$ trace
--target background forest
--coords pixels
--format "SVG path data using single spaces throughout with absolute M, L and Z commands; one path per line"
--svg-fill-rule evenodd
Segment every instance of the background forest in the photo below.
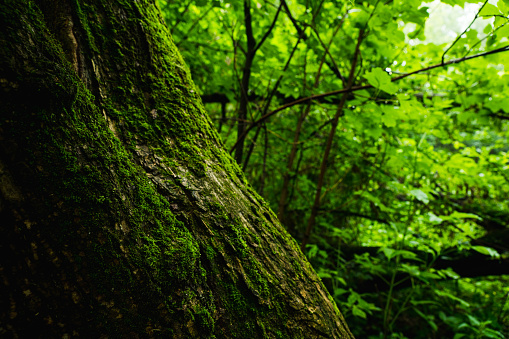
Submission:
M 359 338 L 509 338 L 509 140 L 509 87 L 509 23 L 509 0 L 485 1 L 446 0 L 423 4 L 418 0 L 359 1 L 289 0 L 159 1 L 174 40 L 187 62 L 208 111 L 223 140 L 260 195 L 265 198 L 304 251 L 345 316 L 352 332 Z

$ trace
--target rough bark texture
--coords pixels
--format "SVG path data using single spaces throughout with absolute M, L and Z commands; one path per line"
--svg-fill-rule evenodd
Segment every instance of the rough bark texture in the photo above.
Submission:
M 144 0 L 0 0 L 0 332 L 1 337 L 61 337 L 66 336 L 126 338 L 132 337 L 275 338 L 347 338 L 351 336 L 338 309 L 296 244 L 279 224 L 274 214 L 248 184 L 235 162 L 227 155 L 200 102 L 186 66 L 175 48 L 154 1 Z

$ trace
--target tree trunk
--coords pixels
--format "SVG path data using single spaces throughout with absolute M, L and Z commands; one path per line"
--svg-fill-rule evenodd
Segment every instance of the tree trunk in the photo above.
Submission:
M 279 224 L 275 215 L 248 184 L 234 160 L 227 155 L 203 108 L 184 62 L 174 46 L 154 0 L 94 0 L 0 0 L 0 306 L 0 336 L 5 337 L 89 337 L 136 338 L 140 337 L 267 338 L 347 338 L 351 335 L 338 309 L 296 244 Z

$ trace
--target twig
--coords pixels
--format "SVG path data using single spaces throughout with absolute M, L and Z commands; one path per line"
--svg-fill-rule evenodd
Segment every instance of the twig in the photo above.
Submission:
M 467 28 L 460 34 L 459 34 L 455 40 L 446 50 L 443 54 L 441 60 L 441 61 L 443 65 L 444 61 L 445 56 L 449 51 L 459 40 L 470 28 L 477 19 L 479 16 L 479 14 L 488 2 L 488 0 L 486 0 L 482 6 L 479 10 L 474 18 Z
M 318 94 L 303 98 L 294 101 L 284 105 L 264 115 L 254 122 L 245 130 L 244 134 L 246 134 L 257 125 L 274 115 L 284 110 L 293 106 L 311 101 L 344 93 L 348 93 L 366 89 L 373 88 L 373 85 L 361 85 L 320 94 Z M 390 81 L 395 82 L 415 74 L 427 71 L 432 69 L 462 62 L 477 58 L 486 56 L 497 53 L 509 51 L 509 45 L 502 47 L 494 50 L 460 58 L 437 64 L 408 73 L 402 75 L 394 78 Z M 234 145 L 230 151 L 231 154 L 236 145 Z

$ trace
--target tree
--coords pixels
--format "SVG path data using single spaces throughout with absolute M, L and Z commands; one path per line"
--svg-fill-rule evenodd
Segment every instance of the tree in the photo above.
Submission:
M 1 306 L 1 335 L 16 337 L 99 336 L 116 337 L 187 337 L 350 338 L 351 334 L 335 304 L 295 242 L 281 226 L 273 212 L 249 185 L 238 166 L 227 154 L 203 108 L 187 69 L 172 41 L 155 1 L 2 0 L 0 15 L 0 131 L 1 145 L 0 156 Z

